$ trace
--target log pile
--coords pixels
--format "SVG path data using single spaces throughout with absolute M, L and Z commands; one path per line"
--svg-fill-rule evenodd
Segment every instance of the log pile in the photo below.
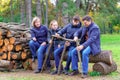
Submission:
M 13 62 L 16 62 L 17 60 L 18 63 L 15 63 L 16 67 L 14 65 L 14 68 L 17 68 L 17 64 L 20 63 L 19 61 L 26 62 L 27 59 L 31 57 L 28 44 L 29 41 L 31 36 L 30 37 L 29 29 L 25 28 L 24 29 L 25 25 L 21 25 L 16 23 L 0 23 L 0 60 L 5 60 Z

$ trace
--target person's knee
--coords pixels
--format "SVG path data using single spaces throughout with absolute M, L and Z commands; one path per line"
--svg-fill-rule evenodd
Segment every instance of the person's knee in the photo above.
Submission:
M 55 50 L 54 53 L 54 57 L 59 56 L 59 55 L 61 52 L 62 51 L 61 48 L 59 48 Z
M 55 50 L 54 53 L 54 57 L 58 56 L 57 52 L 59 52 Z
M 32 40 L 31 41 L 30 39 L 29 44 L 30 47 L 34 45 L 35 42 Z
M 85 57 L 89 56 L 88 52 L 87 51 L 83 51 L 82 56 Z
M 76 48 L 71 51 L 71 56 L 72 56 L 76 55 L 76 51 L 77 53 L 76 49 Z

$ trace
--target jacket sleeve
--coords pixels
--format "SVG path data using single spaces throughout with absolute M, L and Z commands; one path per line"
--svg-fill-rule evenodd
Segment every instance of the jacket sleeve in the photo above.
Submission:
M 48 43 L 48 29 L 49 28 L 45 27 L 46 34 L 46 38 L 45 42 Z
M 85 48 L 95 41 L 99 35 L 100 35 L 99 30 L 98 28 L 95 28 L 91 31 L 90 36 L 87 41 L 82 44 L 84 47 Z
M 30 29 L 31 38 L 34 38 L 35 37 L 35 33 L 33 29 Z
M 51 35 L 52 36 L 51 30 L 48 30 L 48 34 L 47 38 L 48 36 L 48 41 L 52 40 L 51 39 Z
M 65 27 L 56 33 L 60 34 L 61 37 L 65 32 L 66 34 L 67 30 L 68 25 L 66 26 Z
M 80 37 L 82 33 L 82 26 L 78 31 L 74 33 L 74 37 Z

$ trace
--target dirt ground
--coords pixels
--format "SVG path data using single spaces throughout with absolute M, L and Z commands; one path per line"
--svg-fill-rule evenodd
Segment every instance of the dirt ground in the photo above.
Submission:
M 0 80 L 120 80 L 120 64 L 118 64 L 120 62 L 117 62 L 117 66 L 118 66 L 117 71 L 111 73 L 107 75 L 95 76 L 89 76 L 88 78 L 84 79 L 83 79 L 79 76 L 81 76 L 81 74 L 74 76 L 68 76 L 63 74 L 59 75 L 52 75 L 49 73 L 45 73 L 45 72 L 37 74 L 34 73 L 33 70 L 23 70 L 25 69 L 14 70 L 11 72 L 0 72 Z M 92 64 L 90 64 L 89 67 L 89 72 L 92 72 Z
M 115 73 L 117 74 L 112 75 L 114 74 L 110 75 L 99 76 L 91 77 L 91 76 L 85 79 L 81 79 L 80 77 L 81 75 L 72 76 L 62 75 L 64 74 L 58 75 L 53 75 L 46 73 L 44 73 L 34 74 L 32 70 L 26 70 L 28 71 L 22 70 L 17 70 L 19 71 L 11 72 L 0 72 L 0 80 L 120 80 L 120 74 L 117 70 Z

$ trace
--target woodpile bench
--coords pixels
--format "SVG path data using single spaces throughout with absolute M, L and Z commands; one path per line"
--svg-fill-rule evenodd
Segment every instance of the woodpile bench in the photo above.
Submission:
M 93 67 L 93 71 L 95 71 L 99 72 L 104 75 L 115 71 L 117 70 L 117 64 L 113 61 L 112 56 L 112 51 L 108 50 L 105 50 L 101 51 L 101 53 L 97 55 L 93 56 L 94 55 L 90 55 L 89 62 L 90 63 L 94 63 Z M 53 53 L 50 57 L 52 66 L 54 66 L 55 67 L 53 55 Z M 37 60 L 32 64 L 32 68 L 35 69 L 37 68 Z M 66 61 L 67 59 L 67 52 L 66 55 L 65 55 L 63 60 Z
M 108 50 L 105 50 L 101 51 L 101 53 L 97 55 L 93 56 L 94 55 L 90 55 L 89 61 L 90 63 L 94 63 L 93 67 L 93 71 L 96 71 L 101 73 L 102 74 L 108 74 L 109 73 L 117 70 L 117 66 L 115 62 L 113 61 L 112 56 L 112 51 Z M 64 58 L 64 60 L 67 60 L 67 54 Z

